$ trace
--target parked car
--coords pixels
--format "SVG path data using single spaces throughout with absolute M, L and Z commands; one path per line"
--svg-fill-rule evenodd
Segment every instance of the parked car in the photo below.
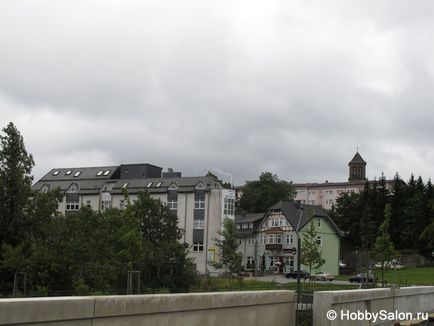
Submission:
M 290 271 L 285 274 L 286 278 L 292 278 L 297 279 L 298 271 Z M 310 274 L 305 270 L 301 270 L 300 273 L 300 277 L 304 279 L 305 279 L 309 278 Z
M 314 275 L 314 279 L 316 280 L 327 281 L 325 280 L 330 281 L 334 280 L 334 275 L 321 271 Z
M 360 273 L 354 276 L 352 276 L 347 280 L 351 283 L 375 283 L 375 275 L 370 273 Z
M 396 260 L 391 260 L 393 261 L 387 261 L 383 262 L 385 268 L 396 269 L 403 269 L 406 267 L 400 263 L 400 262 Z M 379 268 L 383 267 L 382 266 L 381 262 L 377 262 L 374 266 L 374 267 Z

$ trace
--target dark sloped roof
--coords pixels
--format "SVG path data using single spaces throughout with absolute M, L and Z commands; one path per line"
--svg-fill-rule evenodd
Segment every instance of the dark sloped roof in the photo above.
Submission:
M 281 210 L 293 228 L 297 231 L 301 230 L 310 220 L 309 215 L 309 211 L 312 210 L 314 217 L 321 217 L 327 219 L 330 224 L 341 237 L 343 234 L 342 232 L 335 223 L 328 215 L 325 210 L 320 207 L 321 206 L 313 205 L 299 204 L 294 202 L 286 201 L 279 201 L 279 202 L 270 207 L 269 210 Z
M 365 164 L 366 166 L 366 162 L 363 159 L 359 153 L 360 152 L 356 152 L 355 156 L 353 158 L 349 163 L 350 164 Z
M 264 217 L 264 213 L 249 213 L 247 214 L 236 215 L 235 218 L 235 222 L 238 223 L 248 223 L 257 221 Z
M 113 175 L 119 168 L 119 166 L 103 166 L 99 167 L 92 167 L 58 168 L 53 169 L 38 181 L 49 181 L 72 180 L 97 179 L 110 179 Z M 99 170 L 104 172 L 99 176 L 97 176 Z M 76 172 L 80 172 L 79 176 L 75 177 L 74 176 Z M 107 175 L 103 175 L 106 171 L 110 171 Z M 71 173 L 67 175 L 66 174 L 69 170 Z M 54 175 L 53 174 L 58 171 L 58 174 Z

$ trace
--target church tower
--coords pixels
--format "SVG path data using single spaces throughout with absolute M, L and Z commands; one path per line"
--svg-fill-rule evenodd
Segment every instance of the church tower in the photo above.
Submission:
M 349 176 L 348 180 L 351 181 L 358 181 L 367 180 L 366 177 L 366 163 L 358 152 L 358 150 L 352 160 L 348 163 L 349 167 Z

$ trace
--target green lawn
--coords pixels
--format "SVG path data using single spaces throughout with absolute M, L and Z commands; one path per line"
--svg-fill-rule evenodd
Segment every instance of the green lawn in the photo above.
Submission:
M 396 270 L 396 281 L 398 285 L 434 285 L 434 267 L 423 267 L 419 268 L 407 268 L 400 270 Z M 384 277 L 388 284 L 393 284 L 395 279 L 394 276 L 394 270 L 387 270 Z M 341 280 L 347 280 L 352 275 L 340 275 L 335 278 Z M 377 275 L 377 279 L 381 279 L 381 273 L 378 269 L 373 272 Z
M 269 290 L 296 290 L 297 283 L 293 282 L 285 284 L 280 284 L 272 282 L 262 281 L 249 279 L 233 280 L 222 278 L 213 278 L 207 279 L 203 278 L 198 285 L 192 292 L 202 292 L 233 291 Z M 308 282 L 302 282 L 302 290 L 324 291 L 337 290 L 349 290 L 358 288 L 358 285 L 343 285 L 333 284 L 333 282 L 312 284 L 310 286 Z

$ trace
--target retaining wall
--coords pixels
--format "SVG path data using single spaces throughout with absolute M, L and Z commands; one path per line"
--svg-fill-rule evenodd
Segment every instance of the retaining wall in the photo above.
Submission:
M 11 299 L 0 300 L 0 325 L 71 326 L 110 326 L 114 325 L 131 326 L 141 325 L 154 326 L 183 326 L 224 325 L 228 326 L 247 325 L 251 326 L 260 325 L 286 326 L 295 324 L 295 295 L 293 291 L 247 291 L 240 292 L 177 294 L 118 296 L 41 298 Z

